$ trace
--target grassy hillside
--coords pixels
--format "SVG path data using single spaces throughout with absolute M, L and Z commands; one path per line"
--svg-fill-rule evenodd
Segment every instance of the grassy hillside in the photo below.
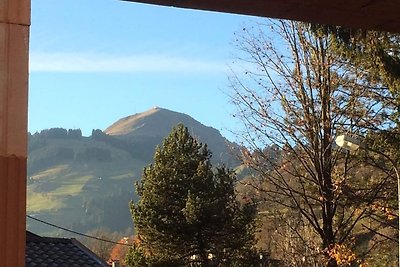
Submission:
M 124 229 L 131 226 L 128 203 L 134 196 L 134 181 L 140 179 L 141 172 L 146 163 L 132 157 L 129 152 L 101 141 L 97 141 L 92 138 L 83 137 L 76 139 L 56 137 L 51 138 L 38 135 L 30 138 L 31 144 L 37 142 L 42 144 L 29 152 L 28 167 L 28 198 L 27 213 L 66 227 L 71 227 L 80 231 L 87 231 L 98 225 L 102 226 L 106 224 L 107 228 L 114 230 Z M 28 226 L 36 232 L 42 233 L 48 231 L 48 227 L 28 221 Z M 107 219 L 115 213 L 115 221 Z

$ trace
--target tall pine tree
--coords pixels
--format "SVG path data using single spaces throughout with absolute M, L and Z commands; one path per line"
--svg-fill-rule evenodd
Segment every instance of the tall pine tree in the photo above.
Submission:
M 144 169 L 142 180 L 137 186 L 137 191 L 140 199 L 137 204 L 131 203 L 131 210 L 136 230 L 140 243 L 134 247 L 128 257 L 128 261 L 133 266 L 195 266 L 232 266 L 236 263 L 243 267 L 245 263 L 253 252 L 252 248 L 254 241 L 254 219 L 255 211 L 251 205 L 240 205 L 235 194 L 235 176 L 233 172 L 223 167 L 214 170 L 210 162 L 211 154 L 206 145 L 202 145 L 190 135 L 188 129 L 179 124 L 156 150 L 153 164 Z

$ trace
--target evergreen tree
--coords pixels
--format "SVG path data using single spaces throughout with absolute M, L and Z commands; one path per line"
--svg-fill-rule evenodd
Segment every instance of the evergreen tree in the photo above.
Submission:
M 365 80 L 372 86 L 376 88 L 376 95 L 380 96 L 382 92 L 388 88 L 391 94 L 391 98 L 379 98 L 383 105 L 390 105 L 396 107 L 393 114 L 389 114 L 394 122 L 398 125 L 396 130 L 398 135 L 400 124 L 400 35 L 395 33 L 372 31 L 327 25 L 314 24 L 310 24 L 311 29 L 318 34 L 323 34 L 329 37 L 334 47 L 333 51 L 345 62 L 348 68 L 357 69 L 357 75 L 362 75 Z
M 154 158 L 154 164 L 145 168 L 141 183 L 137 184 L 137 191 L 140 199 L 137 204 L 131 203 L 131 209 L 137 235 L 140 241 L 140 245 L 133 247 L 130 254 L 133 258 L 128 260 L 132 266 L 143 266 L 144 261 L 149 266 L 230 266 L 234 264 L 244 265 L 240 261 L 246 261 L 246 255 L 252 255 L 252 247 L 254 240 L 253 230 L 255 210 L 249 205 L 241 206 L 236 198 L 235 191 L 235 176 L 233 172 L 223 167 L 214 171 L 210 162 L 211 154 L 206 145 L 202 145 L 190 135 L 188 129 L 178 124 L 164 141 L 162 146 L 157 148 Z

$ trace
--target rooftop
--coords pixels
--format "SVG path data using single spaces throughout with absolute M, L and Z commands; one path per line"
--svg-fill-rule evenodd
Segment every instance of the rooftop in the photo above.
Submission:
M 206 10 L 266 17 L 286 19 L 316 23 L 345 26 L 352 28 L 358 28 L 394 32 L 400 33 L 400 1 L 386 0 L 375 1 L 369 0 L 354 0 L 350 1 L 346 0 L 321 0 L 317 1 L 313 0 L 212 0 L 182 0 L 178 1 L 172 0 L 123 0 L 126 1 L 195 9 Z
M 69 239 L 65 238 L 42 237 L 27 231 L 26 234 L 26 250 L 25 255 L 26 267 L 46 266 L 57 267 L 109 267 L 109 265 L 104 262 L 96 255 L 74 238 Z

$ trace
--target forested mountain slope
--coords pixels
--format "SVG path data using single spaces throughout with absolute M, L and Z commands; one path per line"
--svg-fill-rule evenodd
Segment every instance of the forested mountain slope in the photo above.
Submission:
M 44 130 L 39 133 L 29 134 L 28 185 L 28 201 L 27 212 L 32 216 L 79 231 L 85 232 L 94 229 L 103 227 L 113 231 L 122 231 L 132 226 L 132 222 L 128 206 L 129 201 L 135 198 L 134 182 L 141 178 L 142 171 L 145 166 L 151 163 L 156 146 L 161 143 L 175 125 L 182 122 L 202 142 L 207 144 L 213 154 L 213 164 L 225 164 L 230 167 L 238 166 L 238 161 L 233 154 L 234 150 L 238 150 L 238 146 L 224 138 L 216 129 L 205 126 L 188 115 L 159 108 L 156 108 L 121 119 L 113 124 L 104 131 L 94 129 L 91 136 L 85 138 L 79 129 L 69 130 L 58 128 Z M 28 227 L 36 233 L 48 233 L 57 230 L 28 219 Z

